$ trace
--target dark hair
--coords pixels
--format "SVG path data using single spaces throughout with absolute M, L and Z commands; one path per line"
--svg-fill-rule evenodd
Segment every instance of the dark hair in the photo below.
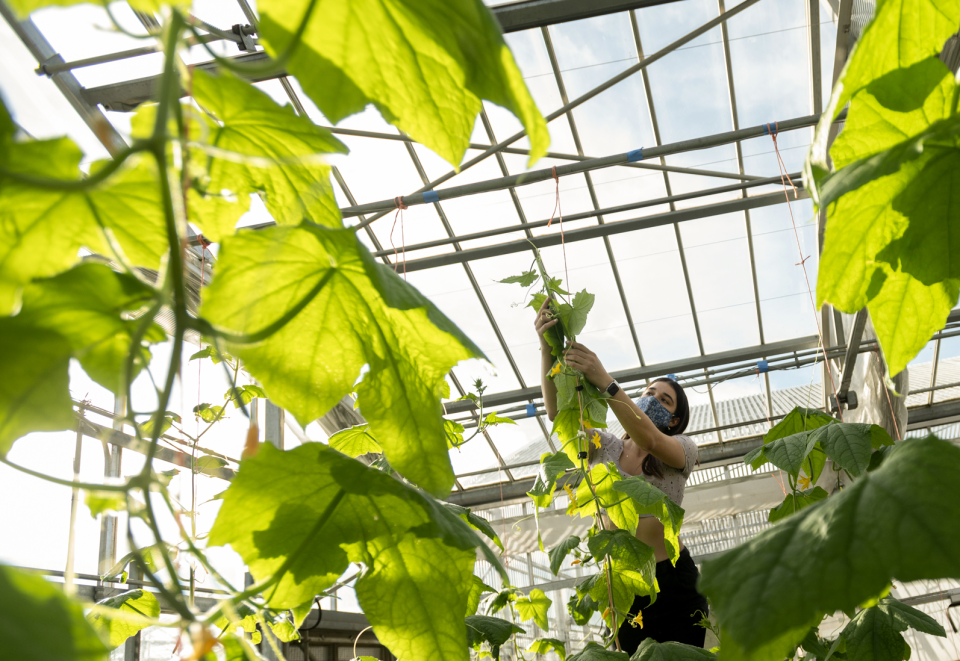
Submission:
M 676 407 L 673 416 L 679 418 L 679 422 L 664 432 L 668 435 L 672 436 L 680 434 L 684 431 L 689 423 L 690 413 L 688 400 L 682 386 L 672 379 L 663 377 L 654 380 L 650 383 L 664 382 L 671 386 L 675 394 Z M 663 464 L 661 460 L 649 453 L 642 463 L 642 472 L 646 475 L 654 476 L 659 479 L 663 479 Z

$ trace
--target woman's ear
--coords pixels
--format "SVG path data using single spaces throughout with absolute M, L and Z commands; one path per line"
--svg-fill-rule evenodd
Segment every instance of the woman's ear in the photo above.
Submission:
M 668 426 L 668 428 L 672 428 L 679 424 L 680 420 L 679 417 L 675 416 L 673 417 L 672 417 L 670 422 Z

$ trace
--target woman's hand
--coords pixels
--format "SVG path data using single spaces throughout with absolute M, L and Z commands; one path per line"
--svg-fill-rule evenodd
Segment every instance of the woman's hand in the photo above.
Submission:
M 572 342 L 564 353 L 567 365 L 582 372 L 587 379 L 596 387 L 601 390 L 607 387 L 614 379 L 605 369 L 594 352 L 578 342 Z
M 552 313 L 549 307 L 551 299 L 547 298 L 540 307 L 535 322 L 535 328 L 540 338 L 541 346 L 549 346 L 543 334 L 549 329 L 558 323 L 558 319 L 552 318 Z

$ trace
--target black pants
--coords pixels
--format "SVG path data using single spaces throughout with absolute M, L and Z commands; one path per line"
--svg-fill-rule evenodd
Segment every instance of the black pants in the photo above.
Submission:
M 618 632 L 621 650 L 632 655 L 644 640 L 652 638 L 659 642 L 673 641 L 703 647 L 706 630 L 696 624 L 708 611 L 707 601 L 695 588 L 700 573 L 686 548 L 680 554 L 675 568 L 668 559 L 657 563 L 656 573 L 660 591 L 654 604 L 650 606 L 650 598 L 645 596 L 635 598 L 630 614 L 642 613 L 643 627 L 634 627 L 626 620 Z

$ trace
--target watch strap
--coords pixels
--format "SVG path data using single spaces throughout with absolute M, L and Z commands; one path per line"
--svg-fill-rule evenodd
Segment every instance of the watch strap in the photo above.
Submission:
M 619 383 L 615 380 L 609 384 L 605 390 L 606 395 L 609 397 L 613 397 L 621 390 Z

